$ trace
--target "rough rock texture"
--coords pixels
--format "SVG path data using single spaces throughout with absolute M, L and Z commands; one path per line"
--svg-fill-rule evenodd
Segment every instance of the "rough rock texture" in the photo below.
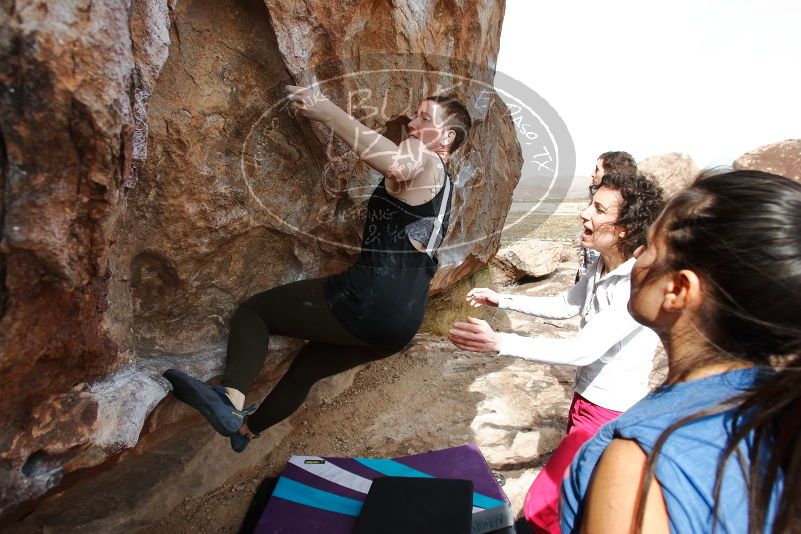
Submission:
M 668 199 L 692 183 L 700 171 L 690 156 L 678 152 L 650 157 L 638 162 L 638 169 L 654 178 L 664 190 Z
M 125 191 L 136 182 L 138 165 L 144 157 L 147 126 L 143 111 L 166 52 L 167 4 L 158 0 L 138 2 L 136 8 L 102 0 L 65 3 L 4 2 L 0 10 L 0 126 L 3 150 L 2 262 L 3 306 L 0 321 L 0 366 L 4 384 L 0 412 L 0 479 L 0 514 L 21 501 L 35 497 L 58 482 L 66 471 L 96 464 L 125 444 L 131 445 L 130 432 L 141 425 L 156 401 L 155 384 L 129 373 L 121 379 L 122 389 L 107 386 L 116 383 L 115 373 L 132 366 L 132 348 L 116 343 L 109 331 L 109 308 L 108 289 L 111 234 L 124 207 Z M 140 420 L 121 423 L 119 435 L 110 435 L 101 418 L 122 405 L 132 408 L 131 414 L 119 414 L 121 418 L 136 417 Z M 144 386 L 138 402 L 124 398 L 135 384 Z M 85 388 L 79 384 L 96 381 L 94 385 Z
M 742 155 L 734 161 L 733 167 L 738 170 L 744 169 L 749 170 L 759 170 L 787 177 L 801 182 L 801 139 L 791 139 L 763 146 Z
M 280 106 L 283 84 L 308 80 L 313 70 L 327 96 L 396 139 L 409 111 L 427 94 L 446 90 L 466 102 L 476 125 L 461 156 L 452 163 L 458 181 L 453 220 L 433 289 L 438 290 L 489 261 L 499 245 L 499 234 L 522 163 L 513 125 L 503 104 L 487 87 L 493 76 L 504 4 L 470 1 L 457 5 L 444 1 L 355 4 L 251 0 L 231 6 L 206 0 L 146 0 L 122 4 L 101 0 L 54 3 L 18 0 L 0 6 L 0 231 L 0 370 L 4 379 L 0 417 L 0 517 L 54 487 L 66 476 L 103 463 L 107 467 L 145 434 L 187 415 L 169 402 L 152 409 L 168 391 L 158 373 L 173 365 L 209 379 L 220 371 L 228 319 L 236 303 L 247 295 L 285 282 L 339 271 L 352 261 L 363 223 L 364 201 L 378 179 L 323 128 L 292 117 Z M 278 377 L 298 344 L 283 340 L 260 380 L 264 386 Z
M 28 532 L 45 528 L 52 532 L 72 532 L 76 531 L 112 533 L 130 532 L 148 526 L 180 505 L 184 499 L 210 492 L 222 485 L 232 473 L 258 464 L 291 430 L 291 425 L 284 422 L 272 428 L 258 440 L 253 442 L 243 454 L 231 453 L 229 442 L 200 423 L 199 418 L 192 417 L 179 426 L 180 434 L 167 442 L 162 441 L 157 444 L 158 449 L 132 457 L 115 468 L 104 472 L 72 490 L 67 490 L 60 498 L 42 506 L 22 522 L 9 529 L 10 532 Z
M 468 105 L 474 126 L 467 145 L 452 166 L 457 182 L 451 228 L 440 254 L 441 268 L 432 284 L 432 291 L 436 292 L 487 263 L 499 246 L 500 232 L 522 164 L 521 152 L 505 107 L 491 89 L 504 4 L 473 1 L 458 4 L 442 1 L 353 4 L 344 10 L 340 4 L 316 0 L 306 2 L 265 0 L 278 40 L 278 47 L 287 69 L 294 79 L 305 80 L 314 74 L 321 80 L 339 77 L 335 84 L 323 84 L 321 89 L 343 106 L 350 102 L 367 125 L 387 130 L 391 138 L 396 125 L 405 121 L 405 116 L 425 95 L 443 93 L 454 94 Z M 353 185 L 369 181 L 365 166 L 329 142 L 330 134 L 314 125 L 314 136 L 340 157 L 335 163 L 344 167 L 331 193 L 338 198 L 337 212 L 344 212 L 352 207 L 359 189 Z M 347 195 L 342 191 L 346 175 L 348 184 Z M 360 220 L 351 231 L 361 229 Z M 329 176 L 328 168 L 323 168 L 323 176 Z
M 495 282 L 501 284 L 517 281 L 527 276 L 538 277 L 550 274 L 555 270 L 563 255 L 564 245 L 558 242 L 532 239 L 527 240 L 507 245 L 501 247 L 491 262 Z

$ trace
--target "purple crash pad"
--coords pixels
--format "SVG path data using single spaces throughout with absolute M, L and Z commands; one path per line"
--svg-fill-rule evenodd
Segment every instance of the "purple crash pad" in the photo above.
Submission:
M 509 526 L 513 520 L 508 499 L 499 486 L 477 446 L 470 444 L 453 448 L 391 459 L 319 457 L 313 456 L 292 456 L 286 466 L 260 519 L 255 532 L 259 534 L 350 534 L 373 479 L 382 476 L 400 476 L 468 479 L 473 481 L 473 533 L 478 534 Z

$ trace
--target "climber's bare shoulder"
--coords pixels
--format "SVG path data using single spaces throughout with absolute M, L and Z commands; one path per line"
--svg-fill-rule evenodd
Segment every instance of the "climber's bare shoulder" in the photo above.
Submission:
M 390 194 L 399 198 L 410 204 L 417 205 L 428 201 L 434 196 L 442 182 L 443 173 L 441 160 L 436 154 L 428 149 L 418 139 L 408 138 L 399 145 L 397 158 L 390 167 L 387 177 L 386 186 Z

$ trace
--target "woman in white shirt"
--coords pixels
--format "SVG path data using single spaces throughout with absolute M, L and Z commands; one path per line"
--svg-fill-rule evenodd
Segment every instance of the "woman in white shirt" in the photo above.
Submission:
M 634 250 L 645 242 L 648 228 L 661 211 L 664 204 L 661 188 L 643 175 L 610 173 L 604 176 L 600 184 L 592 188 L 593 196 L 591 203 L 580 215 L 584 228 L 581 238 L 582 246 L 599 251 L 600 257 L 576 285 L 564 294 L 551 297 L 535 297 L 499 294 L 489 288 L 474 288 L 467 295 L 468 302 L 477 308 L 482 305 L 495 306 L 550 319 L 565 319 L 581 315 L 580 330 L 576 337 L 564 339 L 532 338 L 510 333 L 495 332 L 485 321 L 469 317 L 466 322 L 455 322 L 449 333 L 449 339 L 461 349 L 479 352 L 493 352 L 537 362 L 578 366 L 566 435 L 529 490 L 524 506 L 524 515 L 535 532 L 559 533 L 558 510 L 559 489 L 564 473 L 578 449 L 596 433 L 599 428 L 622 413 L 648 393 L 648 381 L 658 340 L 654 332 L 634 321 L 627 309 Z

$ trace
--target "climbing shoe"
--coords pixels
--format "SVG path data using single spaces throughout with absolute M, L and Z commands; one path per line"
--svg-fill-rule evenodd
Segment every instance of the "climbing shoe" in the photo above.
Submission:
M 243 410 L 236 409 L 226 394 L 225 388 L 218 386 L 212 387 L 175 369 L 169 369 L 162 374 L 172 384 L 174 395 L 180 400 L 191 406 L 203 414 L 215 430 L 223 436 L 230 437 L 237 435 L 246 415 L 255 411 L 255 405 Z
M 230 436 L 231 449 L 238 453 L 243 452 L 247 447 L 252 439 L 260 438 L 260 434 L 252 434 L 248 436 L 243 435 L 238 432 Z M 254 410 L 255 412 L 255 405 Z

